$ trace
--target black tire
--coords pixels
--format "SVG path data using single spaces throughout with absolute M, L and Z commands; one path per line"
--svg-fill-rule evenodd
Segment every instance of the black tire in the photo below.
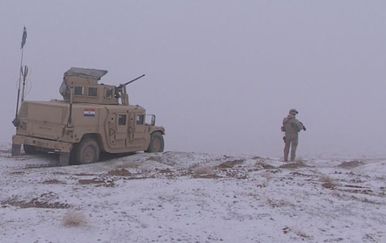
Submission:
M 164 140 L 162 134 L 159 132 L 155 132 L 151 134 L 151 137 L 150 142 L 148 148 L 145 152 L 150 153 L 159 152 L 163 152 L 164 150 Z
M 38 152 L 35 146 L 31 145 L 24 144 L 23 147 L 25 153 L 28 154 L 36 154 Z
M 88 137 L 84 138 L 83 138 L 81 142 L 76 146 L 75 151 L 75 161 L 81 164 L 93 163 L 98 161 L 99 159 L 100 153 L 100 149 L 98 144 L 96 140 L 92 138 Z

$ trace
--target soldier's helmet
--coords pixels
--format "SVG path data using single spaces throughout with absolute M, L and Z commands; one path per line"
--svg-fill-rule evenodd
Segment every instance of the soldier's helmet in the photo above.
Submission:
M 295 109 L 290 109 L 289 114 L 296 115 L 298 114 L 298 111 Z

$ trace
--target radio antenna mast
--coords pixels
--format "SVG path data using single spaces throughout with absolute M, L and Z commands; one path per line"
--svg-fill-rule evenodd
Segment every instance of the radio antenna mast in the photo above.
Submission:
M 27 34 L 26 27 L 24 26 L 22 37 L 21 46 L 21 55 L 19 73 L 18 85 L 17 98 L 16 107 L 15 118 L 12 123 L 16 126 L 17 126 L 18 122 L 18 113 L 20 97 L 20 93 L 22 78 L 23 76 L 23 80 L 25 80 L 28 70 L 26 67 L 23 72 L 23 56 L 24 46 L 26 42 Z M 25 98 L 23 97 L 22 97 L 23 99 Z

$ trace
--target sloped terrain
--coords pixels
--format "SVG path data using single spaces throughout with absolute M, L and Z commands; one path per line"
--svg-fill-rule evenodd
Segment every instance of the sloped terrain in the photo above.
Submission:
M 59 167 L 55 166 L 56 157 L 45 155 L 11 157 L 7 148 L 0 151 L 0 242 L 283 242 L 294 241 L 317 242 L 386 242 L 386 160 L 312 160 L 284 163 L 277 160 L 250 155 L 236 156 L 178 152 L 168 152 L 157 154 L 137 154 L 123 157 L 107 158 L 102 162 L 86 165 Z

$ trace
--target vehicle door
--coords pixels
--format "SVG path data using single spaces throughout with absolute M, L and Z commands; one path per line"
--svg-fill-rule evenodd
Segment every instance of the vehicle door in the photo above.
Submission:
M 116 129 L 117 127 L 115 136 L 116 140 L 124 140 L 124 141 L 126 145 L 126 140 L 128 132 L 128 116 L 127 112 L 123 112 L 123 111 L 121 112 L 117 112 L 116 115 L 116 122 L 117 120 Z
M 143 113 L 135 113 L 135 125 L 134 138 L 134 142 L 135 144 L 145 146 L 146 138 L 148 131 L 147 132 L 147 127 L 145 124 L 145 114 Z
M 109 145 L 115 148 L 122 148 L 126 147 L 128 140 L 128 114 L 126 110 L 121 110 L 123 111 L 115 111 L 108 114 L 108 116 L 107 121 L 108 121 L 107 125 L 108 133 L 107 131 L 108 137 Z

